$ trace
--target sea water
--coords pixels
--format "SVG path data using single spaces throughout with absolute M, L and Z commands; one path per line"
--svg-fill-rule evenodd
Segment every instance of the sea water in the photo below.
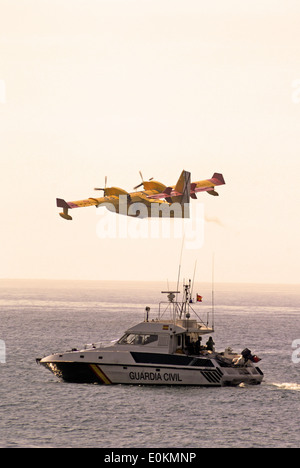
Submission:
M 252 285 L 217 285 L 215 293 L 215 333 L 213 337 L 219 352 L 229 346 L 239 352 L 246 347 L 263 360 L 258 364 L 266 376 L 262 385 L 218 388 L 129 386 L 105 386 L 89 384 L 74 384 L 62 382 L 44 368 L 36 364 L 36 359 L 57 351 L 63 351 L 94 342 L 108 343 L 119 338 L 126 329 L 143 320 L 146 306 L 151 306 L 150 319 L 156 317 L 158 303 L 161 299 L 160 291 L 166 289 L 166 285 L 158 283 L 43 281 L 16 281 L 0 280 L 0 339 L 3 346 L 0 367 L 0 447 L 90 447 L 113 448 L 191 448 L 214 447 L 300 447 L 299 417 L 300 387 L 300 286 Z M 210 289 L 208 285 L 196 285 L 194 290 L 203 296 L 203 303 L 195 305 L 195 309 L 204 319 L 211 318 Z

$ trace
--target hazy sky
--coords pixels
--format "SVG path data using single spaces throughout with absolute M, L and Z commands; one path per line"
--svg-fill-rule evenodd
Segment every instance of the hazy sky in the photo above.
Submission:
M 107 0 L 0 0 L 0 141 L 1 247 L 0 278 L 28 278 L 176 280 L 182 241 L 171 230 L 169 236 L 145 234 L 145 224 L 117 224 L 103 209 L 87 208 L 72 211 L 73 221 L 68 223 L 59 217 L 55 201 L 56 197 L 74 200 L 96 195 L 92 187 L 103 185 L 107 175 L 109 184 L 129 190 L 140 181 L 139 169 L 146 179 L 152 177 L 168 185 L 174 185 L 183 169 L 192 171 L 192 181 L 208 178 L 215 172 L 222 172 L 227 184 L 219 189 L 220 198 L 202 194 L 193 204 L 192 228 L 205 234 L 201 245 L 184 244 L 182 270 L 184 275 L 192 275 L 197 260 L 197 281 L 210 281 L 213 251 L 216 261 L 216 281 L 276 283 L 300 283 L 299 212 L 300 190 L 300 1 L 269 0 Z M 105 236 L 105 222 L 115 223 Z M 204 232 L 201 222 L 204 213 Z

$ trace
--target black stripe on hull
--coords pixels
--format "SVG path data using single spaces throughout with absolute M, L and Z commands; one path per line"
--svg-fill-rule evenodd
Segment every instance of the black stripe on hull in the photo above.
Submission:
M 57 362 L 53 363 L 40 363 L 49 370 L 56 376 L 62 379 L 67 382 L 74 383 L 94 383 L 103 384 L 105 383 L 94 371 L 92 367 L 87 363 Z
M 215 370 L 209 370 L 201 371 L 202 376 L 205 377 L 208 382 L 213 383 L 220 384 L 222 379 L 223 375 L 222 371 L 218 368 L 213 369 Z
M 214 365 L 210 359 L 190 357 L 186 356 L 176 355 L 161 354 L 151 353 L 147 353 L 131 352 L 131 354 L 136 363 L 163 365 L 183 366 L 202 367 L 214 367 Z

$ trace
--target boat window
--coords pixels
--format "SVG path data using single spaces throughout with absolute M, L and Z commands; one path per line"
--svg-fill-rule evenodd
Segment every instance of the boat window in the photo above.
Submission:
M 158 342 L 158 336 L 156 335 L 143 335 L 144 337 L 144 345 L 145 345 L 156 342 L 157 340 Z
M 124 335 L 119 341 L 118 344 L 132 344 L 134 343 L 135 335 L 133 334 L 126 334 L 128 335 Z
M 147 334 L 127 334 L 119 340 L 118 344 L 125 345 L 148 345 L 157 341 L 158 341 L 158 337 L 157 335 Z

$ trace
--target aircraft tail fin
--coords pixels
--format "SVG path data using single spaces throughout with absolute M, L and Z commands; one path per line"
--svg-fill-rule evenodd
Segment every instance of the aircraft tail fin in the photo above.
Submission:
M 215 182 L 215 185 L 222 185 L 226 184 L 226 183 L 222 174 L 218 173 L 214 173 L 213 176 L 212 180 Z
M 182 218 L 190 218 L 190 202 L 191 180 L 191 173 L 187 171 L 183 170 L 180 176 L 174 189 L 174 192 L 177 192 L 177 195 L 171 197 L 171 200 L 166 200 L 175 203 L 179 203 L 182 208 Z
M 179 193 L 180 195 L 175 197 L 177 202 L 179 202 L 181 205 L 190 203 L 191 178 L 191 173 L 184 170 L 183 170 L 179 178 L 175 187 L 174 191 Z

